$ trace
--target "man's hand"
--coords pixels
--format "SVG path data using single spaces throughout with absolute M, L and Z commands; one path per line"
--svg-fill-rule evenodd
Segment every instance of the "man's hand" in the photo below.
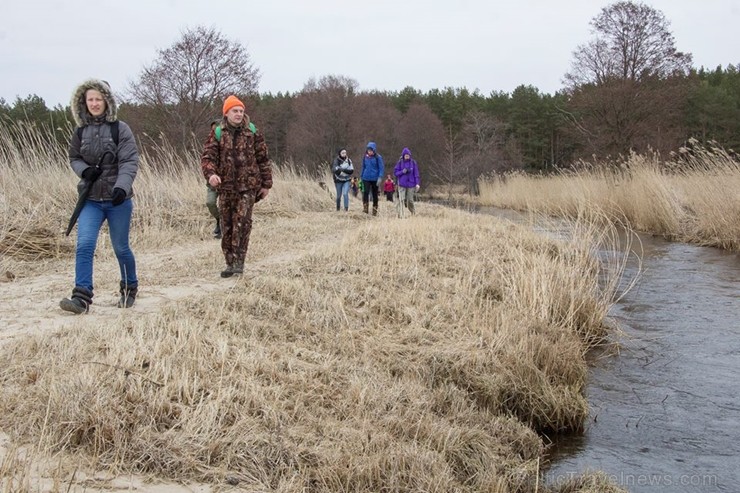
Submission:
M 221 184 L 221 180 L 219 176 L 215 174 L 212 174 L 208 180 L 208 182 L 212 187 L 216 188 Z

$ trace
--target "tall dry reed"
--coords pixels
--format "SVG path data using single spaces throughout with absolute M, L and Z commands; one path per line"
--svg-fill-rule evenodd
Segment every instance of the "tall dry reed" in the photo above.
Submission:
M 635 229 L 665 236 L 673 239 L 731 250 L 740 250 L 740 163 L 721 148 L 705 148 L 697 146 L 690 152 L 685 151 L 678 162 L 664 162 L 654 155 L 648 156 L 633 154 L 621 167 L 583 164 L 575 169 L 548 176 L 538 176 L 516 173 L 493 179 L 480 181 L 480 202 L 485 205 L 535 211 L 552 215 L 572 217 L 592 211 Z
M 75 229 L 68 238 L 63 235 L 77 199 L 77 183 L 79 179 L 71 169 L 66 148 L 37 128 L 0 126 L 0 271 L 11 270 L 15 259 L 32 260 L 43 267 L 43 261 L 67 257 L 74 248 Z M 193 148 L 184 152 L 176 152 L 167 142 L 149 147 L 140 157 L 139 169 L 134 185 L 135 202 L 131 238 L 133 250 L 165 247 L 210 237 L 212 221 L 205 208 L 206 188 L 200 169 L 200 149 Z M 299 210 L 322 210 L 326 196 L 318 186 L 289 166 L 274 168 L 275 188 L 270 199 L 256 209 L 256 217 L 294 216 Z M 104 255 L 109 255 L 105 225 L 99 251 Z

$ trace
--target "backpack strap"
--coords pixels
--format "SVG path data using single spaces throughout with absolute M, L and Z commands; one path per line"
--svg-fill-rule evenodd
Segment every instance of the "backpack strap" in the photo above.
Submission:
M 110 123 L 111 132 L 111 136 L 114 143 L 117 147 L 119 144 L 119 120 Z M 81 143 L 82 138 L 83 130 L 86 125 L 82 126 L 76 128 L 76 133 Z
M 222 131 L 221 123 L 215 127 L 214 131 L 216 139 L 219 143 L 221 141 Z M 249 125 L 248 126 L 249 130 L 254 134 L 256 134 L 257 130 L 255 125 L 250 121 Z
M 119 121 L 117 120 L 110 124 L 111 132 L 112 139 L 116 146 L 120 145 L 119 144 Z

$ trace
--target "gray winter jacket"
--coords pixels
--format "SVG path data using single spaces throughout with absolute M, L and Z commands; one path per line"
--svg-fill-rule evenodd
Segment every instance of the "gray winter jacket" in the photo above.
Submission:
M 111 151 L 113 156 L 108 155 L 101 165 L 102 173 L 92 186 L 89 199 L 97 201 L 111 200 L 113 188 L 120 188 L 126 192 L 127 198 L 133 196 L 133 182 L 137 173 L 139 157 L 133 133 L 126 123 L 119 121 L 119 141 L 117 147 L 113 140 L 110 123 L 115 122 L 117 118 L 117 104 L 110 88 L 104 81 L 91 79 L 82 83 L 75 91 L 70 105 L 74 119 L 78 126 L 83 127 L 81 141 L 76 132 L 72 135 L 69 150 L 70 163 L 74 172 L 82 178 L 82 174 L 89 166 L 96 166 L 106 151 Z M 85 94 L 88 89 L 96 89 L 102 94 L 106 102 L 106 111 L 103 117 L 96 120 L 88 111 L 85 100 Z M 78 190 L 84 185 L 85 180 L 81 179 Z

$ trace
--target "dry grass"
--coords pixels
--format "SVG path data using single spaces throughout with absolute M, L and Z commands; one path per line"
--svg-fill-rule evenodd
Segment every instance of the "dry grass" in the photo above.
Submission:
M 620 168 L 584 165 L 576 172 L 566 172 L 546 177 L 512 173 L 503 178 L 480 182 L 480 200 L 482 204 L 521 210 L 530 210 L 558 216 L 573 217 L 596 210 L 614 222 L 628 225 L 632 228 L 664 236 L 672 239 L 737 251 L 740 245 L 740 164 L 720 148 L 696 148 L 693 153 L 685 155 L 681 167 L 665 163 L 655 156 L 632 155 Z
M 623 262 L 618 253 L 598 262 L 596 251 L 618 252 L 616 236 L 595 222 L 580 221 L 567 238 L 546 237 L 505 221 L 422 204 L 416 217 L 397 221 L 386 204 L 376 220 L 357 212 L 334 214 L 332 196 L 304 177 L 278 172 L 274 193 L 258 209 L 247 274 L 230 288 L 166 304 L 153 314 L 126 313 L 101 324 L 80 323 L 61 331 L 16 339 L 1 346 L 0 428 L 17 444 L 30 444 L 36 457 L 66 454 L 79 464 L 117 474 L 138 473 L 180 482 L 199 481 L 253 491 L 297 492 L 376 491 L 504 492 L 535 491 L 544 444 L 537 432 L 579 430 L 589 410 L 583 394 L 587 370 L 584 355 L 607 336 L 604 319 L 615 296 Z M 155 170 L 147 156 L 138 179 L 134 248 L 138 252 L 163 252 L 162 264 L 142 273 L 142 279 L 174 282 L 214 275 L 220 258 L 217 248 L 205 259 L 196 250 L 175 256 L 175 246 L 198 244 L 208 233 L 209 221 L 202 202 L 206 191 L 197 173 L 164 150 Z M 33 192 L 45 213 L 26 223 L 7 213 L 3 219 L 17 228 L 63 223 L 64 214 L 48 203 L 75 184 L 61 165 L 37 166 L 49 188 L 45 195 L 14 184 L 5 195 L 6 210 L 18 211 Z M 3 491 L 32 490 L 27 458 L 18 459 L 19 449 L 10 448 L 2 462 L 0 481 Z M 74 480 L 72 466 L 58 467 L 54 484 L 59 492 Z M 607 484 L 569 491 L 616 491 Z M 99 262 L 111 260 L 110 249 L 101 245 Z M 68 251 L 57 261 L 70 263 Z

